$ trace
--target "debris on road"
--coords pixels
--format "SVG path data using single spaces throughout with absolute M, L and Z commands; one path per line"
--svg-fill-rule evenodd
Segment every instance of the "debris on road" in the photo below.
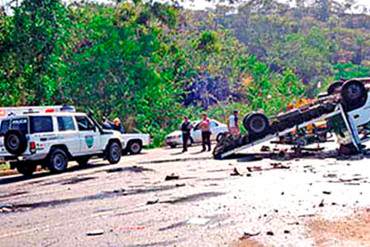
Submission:
M 168 175 L 165 177 L 165 181 L 176 180 L 177 180 L 181 177 L 179 175 L 175 175 L 173 172 L 172 174 Z
M 322 199 L 322 200 L 318 206 L 320 207 L 324 207 L 324 199 Z
M 266 235 L 273 236 L 274 236 L 274 233 L 272 231 L 268 231 L 267 233 L 266 231 Z
M 290 234 L 290 231 L 288 230 L 284 230 L 284 234 Z
M 96 229 L 98 230 L 93 230 L 86 233 L 87 236 L 95 236 L 102 235 L 104 234 L 104 230 L 100 229 Z
M 271 150 L 269 146 L 262 146 L 261 148 L 261 152 L 270 152 Z
M 252 237 L 257 236 L 261 233 L 260 232 L 254 233 L 252 233 L 244 232 L 242 237 L 239 238 L 239 240 L 243 240 L 248 239 Z
M 146 201 L 148 202 L 145 204 L 149 205 L 152 205 L 158 203 L 159 201 L 159 199 L 157 199 L 155 200 Z
M 1 205 L 0 206 L 0 213 L 6 213 L 13 212 L 14 210 L 14 209 L 13 205 L 7 204 L 3 204 Z
M 238 168 L 234 168 L 232 174 L 231 172 L 230 176 L 242 176 L 242 174 L 236 169 Z
M 272 167 L 272 169 L 290 169 L 290 166 L 286 166 L 281 163 L 272 163 L 270 164 Z
M 328 195 L 332 194 L 331 193 L 330 191 L 324 191 L 321 193 Z

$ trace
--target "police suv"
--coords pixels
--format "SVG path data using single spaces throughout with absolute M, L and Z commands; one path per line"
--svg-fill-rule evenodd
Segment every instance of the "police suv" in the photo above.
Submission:
M 82 166 L 87 165 L 88 159 L 95 157 L 107 159 L 111 164 L 115 164 L 120 161 L 124 142 L 119 132 L 108 130 L 103 130 L 95 120 L 84 113 L 80 113 L 65 111 L 46 110 L 39 112 L 31 111 L 23 114 L 5 117 L 1 120 L 0 131 L 0 158 L 10 161 L 11 167 L 16 169 L 21 173 L 27 176 L 31 175 L 36 169 L 37 165 L 47 168 L 52 172 L 64 172 L 67 168 L 68 162 L 73 160 L 78 162 Z

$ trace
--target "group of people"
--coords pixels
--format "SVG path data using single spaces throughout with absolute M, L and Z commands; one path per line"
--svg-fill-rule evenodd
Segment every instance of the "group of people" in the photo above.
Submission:
M 202 144 L 202 148 L 201 152 L 205 152 L 206 150 L 211 151 L 211 131 L 210 120 L 205 112 L 204 114 L 203 112 L 201 121 L 199 124 L 199 129 L 201 130 Z M 193 127 L 187 116 L 185 116 L 180 128 L 182 132 L 182 136 L 183 148 L 182 152 L 187 152 L 188 150 L 188 146 L 189 142 L 191 139 L 191 131 Z M 234 111 L 232 115 L 230 115 L 228 122 L 228 129 L 230 134 L 236 136 L 240 134 L 239 123 L 238 111 Z

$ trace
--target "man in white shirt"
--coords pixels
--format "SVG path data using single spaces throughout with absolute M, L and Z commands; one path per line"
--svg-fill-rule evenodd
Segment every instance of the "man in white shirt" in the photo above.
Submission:
M 230 115 L 228 123 L 228 127 L 230 134 L 236 136 L 240 134 L 240 132 L 238 120 L 238 111 L 234 111 L 232 115 Z

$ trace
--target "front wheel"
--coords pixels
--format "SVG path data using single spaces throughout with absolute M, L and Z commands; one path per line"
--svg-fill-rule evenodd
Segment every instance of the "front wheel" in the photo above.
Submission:
M 65 151 L 61 149 L 57 148 L 51 151 L 50 154 L 47 159 L 47 166 L 51 172 L 56 173 L 60 173 L 66 171 L 68 164 L 68 157 Z
M 116 164 L 120 161 L 122 153 L 122 151 L 120 146 L 117 142 L 113 142 L 109 144 L 106 151 L 106 157 L 110 164 Z

